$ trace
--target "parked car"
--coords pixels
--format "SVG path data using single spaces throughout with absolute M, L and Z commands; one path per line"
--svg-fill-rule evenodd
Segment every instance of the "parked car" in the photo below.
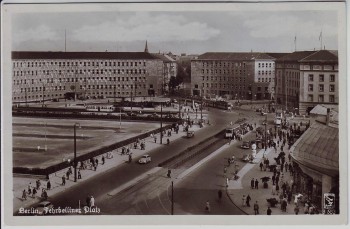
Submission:
M 39 204 L 36 208 L 38 210 L 38 214 L 40 215 L 44 215 L 47 214 L 47 210 L 53 208 L 53 204 L 51 202 L 47 201 L 44 201 L 40 203 Z
M 245 149 L 249 149 L 250 147 L 250 143 L 246 141 L 244 141 L 241 146 L 241 148 Z
M 187 131 L 187 137 L 190 138 L 194 136 L 194 131 Z
M 151 157 L 148 155 L 144 155 L 139 159 L 138 163 L 139 161 L 139 164 L 146 164 L 150 162 L 151 162 Z

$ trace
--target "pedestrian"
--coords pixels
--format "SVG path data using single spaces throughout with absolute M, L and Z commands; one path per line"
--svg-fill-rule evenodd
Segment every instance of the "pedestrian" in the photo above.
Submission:
M 255 215 L 258 215 L 259 213 L 259 208 L 258 201 L 256 201 L 254 205 L 254 211 Z
M 96 157 L 95 162 L 97 168 L 99 161 Z
M 49 199 L 48 198 L 48 195 L 45 189 L 43 187 L 41 197 L 45 200 Z
M 64 186 L 66 182 L 66 178 L 64 174 L 62 177 L 62 185 Z
M 254 189 L 254 178 L 252 178 L 251 183 L 251 188 Z
M 87 196 L 86 200 L 86 204 L 89 208 L 90 207 L 90 203 L 91 197 L 89 196 Z
M 47 185 L 47 190 L 50 190 L 51 188 L 51 184 L 50 180 L 48 180 Z
M 69 174 L 70 176 L 69 170 L 66 172 L 67 180 L 69 180 Z
M 210 203 L 208 199 L 206 202 L 205 210 L 209 213 L 210 211 Z
M 32 192 L 30 186 L 28 189 L 28 196 L 31 195 Z
M 78 179 L 82 179 L 80 169 L 78 172 Z
M 277 175 L 275 179 L 276 186 L 277 184 L 278 186 L 279 179 L 280 179 L 278 175 Z
M 102 156 L 102 165 L 106 164 L 105 163 L 105 158 L 106 157 Z
M 229 185 L 229 180 L 230 179 L 226 178 L 226 187 L 230 186 Z
M 220 190 L 219 189 L 218 194 L 219 201 L 221 201 L 222 195 L 222 191 Z
M 93 196 L 91 196 L 90 201 L 90 206 L 91 208 L 95 207 L 95 200 Z
M 272 176 L 272 180 L 273 186 L 275 183 L 275 177 L 276 179 L 275 175 Z
M 158 142 L 157 141 L 157 138 L 154 134 L 154 143 Z
M 22 200 L 27 200 L 27 196 L 25 188 L 22 193 Z
M 276 183 L 276 193 L 278 196 L 279 192 L 279 188 L 280 190 L 278 183 Z
M 267 215 L 271 215 L 272 211 L 270 207 L 268 205 L 267 214 Z
M 243 195 L 242 200 L 242 206 L 245 207 L 246 205 L 246 197 L 247 196 Z
M 255 189 L 258 189 L 258 186 L 259 182 L 256 178 L 255 183 Z
M 263 167 L 263 163 L 261 161 L 259 166 L 262 172 Z
M 33 199 L 34 198 L 37 192 L 37 190 L 34 186 L 32 194 Z
M 249 208 L 250 207 L 250 203 L 251 199 L 250 195 L 248 194 L 246 198 L 246 204 Z
M 224 169 L 224 173 L 225 175 L 227 171 L 227 167 L 225 165 Z
M 294 209 L 295 215 L 298 215 L 299 211 L 299 208 L 297 204 Z

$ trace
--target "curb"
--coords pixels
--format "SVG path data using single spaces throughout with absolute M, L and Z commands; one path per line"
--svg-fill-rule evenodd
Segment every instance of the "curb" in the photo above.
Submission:
M 232 203 L 234 205 L 241 211 L 246 215 L 250 215 L 248 213 L 241 208 L 234 202 L 230 196 L 229 192 L 228 194 L 228 190 L 226 187 L 226 194 Z

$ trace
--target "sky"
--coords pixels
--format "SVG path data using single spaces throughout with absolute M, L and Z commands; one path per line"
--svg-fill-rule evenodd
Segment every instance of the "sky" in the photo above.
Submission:
M 145 11 L 139 12 L 106 12 L 42 13 L 17 13 L 12 16 L 12 51 L 65 51 L 65 30 L 66 32 L 66 51 L 107 51 L 114 52 L 129 51 L 134 52 L 143 51 L 147 39 L 149 51 L 155 53 L 171 52 L 177 54 L 201 54 L 207 52 L 292 52 L 295 48 L 295 38 L 297 50 L 316 50 L 321 48 L 320 34 L 322 33 L 322 42 L 326 49 L 338 50 L 337 36 L 338 26 L 336 11 L 265 11 L 259 12 L 243 11 L 228 11 L 220 12 L 210 11 L 192 12 L 188 11 L 158 12 Z

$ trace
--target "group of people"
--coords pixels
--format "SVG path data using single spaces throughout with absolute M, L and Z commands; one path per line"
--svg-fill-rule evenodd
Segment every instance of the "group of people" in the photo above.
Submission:
M 41 187 L 41 197 L 46 200 L 48 197 L 47 191 L 45 190 L 50 190 L 51 188 L 51 183 L 49 179 L 46 184 L 46 188 L 42 187 L 41 181 L 38 179 L 37 181 L 36 179 L 36 184 L 34 187 L 31 182 L 28 185 L 27 191 L 25 188 L 22 192 L 22 200 L 27 200 L 27 197 L 32 196 L 30 197 L 35 198 L 37 194 Z

